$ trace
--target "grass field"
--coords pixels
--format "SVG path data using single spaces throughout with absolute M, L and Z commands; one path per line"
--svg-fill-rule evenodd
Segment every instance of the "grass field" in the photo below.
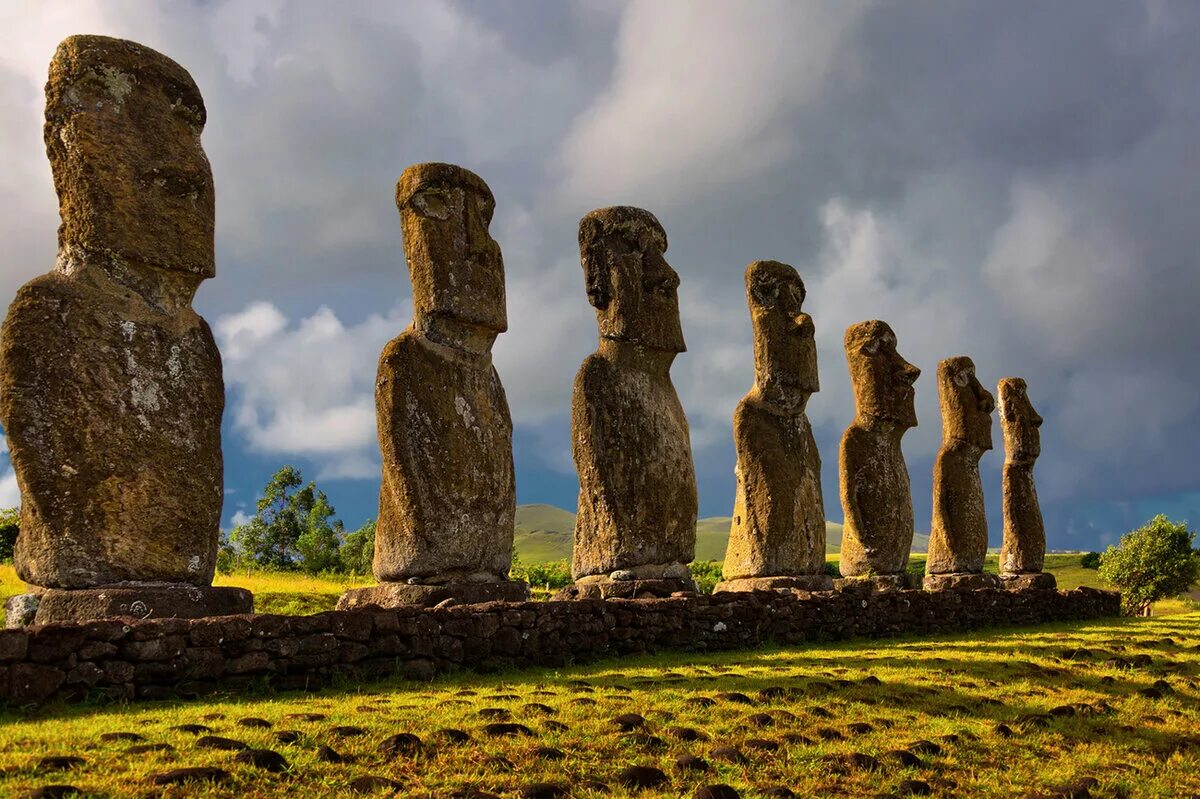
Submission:
M 800 797 L 894 796 L 926 791 L 941 797 L 1187 797 L 1200 790 L 1200 613 L 1152 619 L 1129 619 L 939 638 L 909 639 L 718 654 L 645 657 L 563 670 L 530 670 L 493 676 L 457 675 L 426 684 L 388 683 L 316 693 L 49 709 L 28 715 L 0 715 L 0 796 L 15 796 L 47 784 L 71 784 L 94 796 L 357 797 L 353 781 L 375 776 L 396 783 L 376 795 L 480 797 L 479 791 L 506 797 L 691 797 L 700 786 L 725 783 L 745 797 L 787 796 L 770 790 L 784 787 Z M 155 787 L 151 775 L 185 767 L 221 768 L 227 782 Z M 244 761 L 273 757 L 204 748 L 202 735 L 218 736 L 283 757 L 278 774 Z M 640 773 L 665 782 L 642 793 L 623 785 L 622 771 L 633 765 L 660 770 Z M 486 724 L 519 724 L 514 735 L 491 736 Z M 677 766 L 689 756 L 705 761 L 703 772 Z M 101 739 L 114 733 L 133 733 L 122 740 Z M 43 761 L 67 755 L 80 762 Z

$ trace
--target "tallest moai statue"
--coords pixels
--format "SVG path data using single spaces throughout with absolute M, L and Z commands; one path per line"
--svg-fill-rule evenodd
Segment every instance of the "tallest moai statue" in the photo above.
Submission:
M 250 610 L 250 595 L 239 589 L 212 589 L 223 495 L 220 430 L 224 399 L 220 357 L 208 325 L 190 306 L 200 282 L 214 276 L 214 192 L 210 166 L 199 141 L 207 116 L 199 90 L 186 70 L 165 56 L 133 42 L 97 36 L 73 36 L 61 43 L 51 62 L 47 86 L 44 136 L 62 216 L 56 268 L 19 289 L 0 334 L 0 411 L 22 497 L 22 520 L 14 558 L 21 578 L 42 590 L 37 622 L 110 615 L 202 615 Z

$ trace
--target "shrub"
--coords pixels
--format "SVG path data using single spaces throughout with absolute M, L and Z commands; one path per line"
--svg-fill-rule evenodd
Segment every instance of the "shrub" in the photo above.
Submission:
M 692 576 L 702 594 L 711 594 L 717 582 L 722 580 L 722 563 L 715 561 L 693 561 L 689 567 Z
M 1101 557 L 1099 576 L 1121 590 L 1123 607 L 1127 613 L 1147 615 L 1152 602 L 1182 594 L 1200 577 L 1200 556 L 1193 549 L 1194 533 L 1188 530 L 1186 523 L 1170 521 L 1165 515 L 1157 515 L 1145 525 L 1124 535 L 1118 545 L 1109 547 Z
M 547 563 L 527 564 L 515 558 L 509 574 L 514 579 L 527 581 L 532 587 L 552 590 L 567 587 L 573 582 L 569 563 L 565 560 Z
M 13 557 L 15 544 L 19 530 L 19 521 L 20 513 L 18 508 L 0 509 L 0 562 L 10 561 Z
M 1088 569 L 1099 569 L 1102 555 L 1098 552 L 1090 552 L 1083 555 L 1081 559 L 1081 567 Z
M 841 575 L 838 563 L 827 561 L 826 560 L 824 568 L 824 573 L 829 576 L 835 579 L 841 578 Z

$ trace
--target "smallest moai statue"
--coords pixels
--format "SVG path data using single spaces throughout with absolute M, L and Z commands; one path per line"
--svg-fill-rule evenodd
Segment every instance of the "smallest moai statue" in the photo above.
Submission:
M 723 569 L 724 579 L 714 591 L 735 591 L 792 589 L 811 591 L 832 590 L 834 581 L 825 571 L 825 524 L 821 482 L 821 461 L 805 409 L 810 396 L 819 390 L 815 330 L 812 318 L 801 310 L 806 288 L 794 267 L 775 261 L 755 261 L 746 268 L 746 288 L 754 335 L 755 384 L 735 410 L 733 427 L 737 458 L 737 487 L 730 537 Z
M 1021 378 L 1009 377 L 1000 380 L 997 389 L 1001 424 L 1006 452 L 1002 475 L 1003 539 L 1000 558 L 1001 582 L 1008 589 L 1057 588 L 1054 575 L 1043 572 L 1046 544 L 1044 525 L 1033 475 L 1034 464 L 1040 453 L 1040 427 L 1043 420 L 1032 406 L 1028 397 L 1026 382 Z
M 973 361 L 963 355 L 940 361 L 937 374 L 939 399 L 943 425 L 943 442 L 935 462 L 933 478 L 933 514 L 924 587 L 929 590 L 1000 588 L 999 578 L 982 572 L 988 543 L 988 531 L 979 462 L 984 453 L 993 448 L 991 415 L 995 407 L 994 397 L 978 382 Z

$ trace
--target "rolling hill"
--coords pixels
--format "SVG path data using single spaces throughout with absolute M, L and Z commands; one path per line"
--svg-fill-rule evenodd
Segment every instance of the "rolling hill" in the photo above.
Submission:
M 531 504 L 517 506 L 515 524 L 515 543 L 519 558 L 529 564 L 570 559 L 575 515 L 569 511 L 547 504 Z M 696 560 L 723 560 L 727 544 L 731 519 L 727 517 L 709 517 L 698 520 L 696 529 L 697 535 Z M 826 521 L 827 554 L 837 554 L 840 550 L 842 524 Z M 917 533 L 914 539 L 913 552 L 927 552 L 928 534 Z

